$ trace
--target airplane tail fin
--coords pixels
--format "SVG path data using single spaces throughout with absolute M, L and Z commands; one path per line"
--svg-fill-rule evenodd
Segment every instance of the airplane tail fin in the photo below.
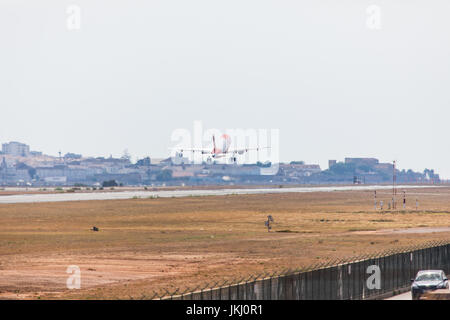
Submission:
M 216 149 L 216 144 L 215 139 L 215 135 L 213 135 L 213 147 L 215 149 L 213 149 L 215 153 Z

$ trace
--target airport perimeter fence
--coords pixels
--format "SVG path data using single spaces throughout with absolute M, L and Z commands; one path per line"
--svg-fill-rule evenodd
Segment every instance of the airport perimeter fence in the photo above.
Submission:
M 409 287 L 417 272 L 424 269 L 443 269 L 447 275 L 450 270 L 450 241 L 445 241 L 427 243 L 417 246 L 400 248 L 379 253 L 354 257 L 342 260 L 336 260 L 295 270 L 285 270 L 278 273 L 256 275 L 233 281 L 213 282 L 194 288 L 169 290 L 142 296 L 142 299 L 205 300 L 336 300 L 375 299 L 403 288 Z

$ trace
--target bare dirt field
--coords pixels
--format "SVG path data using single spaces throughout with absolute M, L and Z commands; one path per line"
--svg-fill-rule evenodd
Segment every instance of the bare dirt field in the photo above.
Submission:
M 450 188 L 407 189 L 407 208 L 394 211 L 375 211 L 373 207 L 373 191 L 349 191 L 169 198 L 0 205 L 0 299 L 123 299 L 149 297 L 156 290 L 192 287 L 216 280 L 233 279 L 258 273 L 279 271 L 288 268 L 295 268 L 331 259 L 381 251 L 436 240 L 448 239 L 450 235 Z M 71 264 L 81 268 L 81 290 L 66 289 L 67 269 Z M 272 215 L 275 221 L 272 231 L 268 232 L 264 225 L 267 215 Z M 390 191 L 377 191 L 377 197 L 387 203 L 391 197 Z M 92 226 L 100 227 L 100 232 L 89 231 Z M 419 210 L 415 209 L 415 198 L 419 199 Z M 401 208 L 401 191 L 397 197 Z

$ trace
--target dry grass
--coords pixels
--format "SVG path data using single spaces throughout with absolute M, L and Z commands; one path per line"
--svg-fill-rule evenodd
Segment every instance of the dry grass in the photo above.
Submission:
M 28 204 L 0 205 L 0 298 L 121 298 L 138 297 L 158 289 L 192 286 L 214 280 L 229 279 L 254 273 L 275 271 L 287 268 L 293 268 L 339 257 L 344 257 L 439 239 L 448 239 L 449 232 L 428 232 L 443 230 L 433 228 L 450 227 L 450 188 L 408 190 L 408 208 L 404 211 L 379 213 L 373 211 L 373 193 L 364 191 L 344 192 L 291 193 L 281 194 L 145 199 Z M 82 272 L 82 289 L 75 291 L 65 289 L 67 265 L 79 265 Z M 269 214 L 276 219 L 272 232 L 268 233 L 263 224 Z M 401 233 L 393 229 L 423 228 L 412 233 Z M 386 191 L 377 193 L 386 203 L 391 195 Z M 416 197 L 420 202 L 420 211 L 414 210 Z M 100 233 L 89 230 L 94 225 L 100 228 Z

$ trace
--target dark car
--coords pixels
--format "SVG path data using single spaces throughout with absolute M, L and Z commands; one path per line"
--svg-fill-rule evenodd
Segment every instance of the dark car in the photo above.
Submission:
M 412 299 L 415 300 L 419 299 L 422 294 L 426 292 L 438 289 L 448 289 L 449 285 L 447 277 L 444 271 L 440 270 L 424 270 L 418 272 L 415 279 L 411 279 L 412 283 L 411 290 L 412 295 Z

